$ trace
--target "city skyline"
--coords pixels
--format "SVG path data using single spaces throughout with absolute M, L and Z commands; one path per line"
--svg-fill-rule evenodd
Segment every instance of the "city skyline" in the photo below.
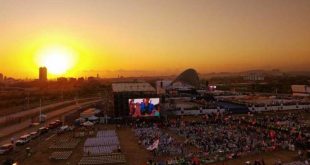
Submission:
M 48 70 L 54 71 L 48 75 L 53 78 L 62 76 L 77 77 L 94 75 L 98 73 L 103 77 L 115 77 L 115 73 L 121 71 L 129 75 L 148 76 L 144 74 L 167 75 L 175 74 L 187 68 L 194 68 L 201 73 L 220 72 L 237 72 L 255 69 L 272 69 L 277 68 L 284 71 L 291 71 L 310 70 L 309 46 L 310 38 L 310 2 L 306 0 L 291 1 L 287 0 L 255 1 L 238 0 L 234 1 L 191 1 L 187 0 L 173 1 L 136 1 L 132 0 L 120 1 L 87 1 L 83 0 L 71 1 L 45 1 L 31 0 L 26 2 L 14 0 L 10 1 L 0 0 L 0 20 L 2 37 L 0 39 L 0 72 L 11 77 L 24 78 L 35 78 L 39 67 L 49 65 Z M 59 57 L 51 59 L 56 53 Z M 67 62 L 60 64 L 61 60 Z M 57 70 L 60 66 L 62 70 Z

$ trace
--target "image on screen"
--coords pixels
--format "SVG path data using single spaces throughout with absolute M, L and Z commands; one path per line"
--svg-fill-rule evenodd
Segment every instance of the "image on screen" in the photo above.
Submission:
M 160 99 L 158 98 L 138 98 L 136 99 L 129 99 L 129 115 L 133 117 L 138 117 L 155 116 L 160 116 L 160 111 L 159 107 Z

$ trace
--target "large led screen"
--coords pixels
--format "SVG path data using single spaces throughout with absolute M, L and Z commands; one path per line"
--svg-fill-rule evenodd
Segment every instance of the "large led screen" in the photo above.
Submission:
M 159 98 L 137 98 L 135 99 L 129 99 L 129 115 L 133 117 L 137 117 L 154 116 L 160 116 L 160 110 L 159 106 L 160 100 Z

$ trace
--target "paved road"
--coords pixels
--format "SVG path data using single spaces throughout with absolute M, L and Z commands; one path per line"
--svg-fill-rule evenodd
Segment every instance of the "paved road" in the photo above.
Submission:
M 0 124 L 5 122 L 9 120 L 14 120 L 27 116 L 35 114 L 39 114 L 40 110 L 40 107 L 36 107 L 38 108 L 31 109 L 16 113 L 0 117 Z M 52 108 L 63 105 L 76 102 L 75 101 L 75 100 L 68 100 L 70 101 L 66 101 L 52 104 L 44 106 L 42 106 L 42 112 L 43 112 L 51 108 Z M 95 98 L 90 98 L 78 99 L 77 102 L 89 99 L 98 99 L 98 97 L 93 97 Z
M 33 127 L 29 127 L 30 123 L 31 125 L 31 120 L 29 119 L 20 123 L 7 127 L 0 129 L 0 145 L 4 143 L 9 142 L 10 138 L 14 136 L 15 138 L 19 137 L 22 133 L 28 133 L 32 131 L 36 130 L 40 127 L 39 126 Z M 62 115 L 67 113 L 71 111 L 78 110 L 79 107 L 80 105 L 81 107 L 93 104 L 98 102 L 102 100 L 99 99 L 97 100 L 90 101 L 83 103 L 79 104 L 79 106 L 73 105 L 69 106 L 56 110 L 53 111 L 46 114 L 47 116 L 46 120 L 47 120 L 46 124 L 53 119 L 54 120 L 61 116 Z M 39 125 L 41 126 L 45 125 L 43 124 Z

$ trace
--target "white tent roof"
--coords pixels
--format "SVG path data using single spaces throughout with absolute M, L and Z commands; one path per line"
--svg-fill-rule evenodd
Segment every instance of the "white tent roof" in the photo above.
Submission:
M 99 118 L 95 116 L 92 116 L 87 118 L 90 120 L 98 120 Z
M 84 121 L 83 126 L 93 126 L 95 124 L 89 121 L 86 122 L 85 123 Z

